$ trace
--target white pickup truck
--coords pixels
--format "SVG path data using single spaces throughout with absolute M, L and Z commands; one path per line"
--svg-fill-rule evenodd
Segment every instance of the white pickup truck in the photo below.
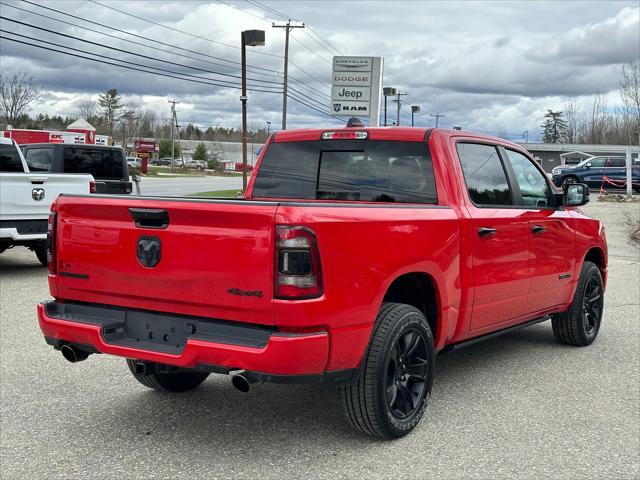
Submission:
M 47 223 L 51 204 L 60 193 L 87 194 L 95 190 L 94 178 L 88 174 L 47 174 L 31 172 L 19 148 L 12 139 L 0 138 L 0 253 L 15 246 L 24 246 L 35 252 L 38 259 L 45 266 L 47 261 L 46 247 Z

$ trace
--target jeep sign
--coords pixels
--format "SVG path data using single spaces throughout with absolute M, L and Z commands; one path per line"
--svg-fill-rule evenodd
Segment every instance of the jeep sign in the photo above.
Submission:
M 332 86 L 332 99 L 346 100 L 367 101 L 371 100 L 370 99 L 370 87 L 359 87 L 337 86 Z
M 333 64 L 330 114 L 341 116 L 360 116 L 369 117 L 369 126 L 379 126 L 380 103 L 383 68 L 383 59 L 379 57 L 333 57 Z

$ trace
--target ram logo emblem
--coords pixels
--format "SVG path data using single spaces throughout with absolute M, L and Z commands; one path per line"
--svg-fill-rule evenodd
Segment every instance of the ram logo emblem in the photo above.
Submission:
M 155 236 L 143 236 L 138 239 L 137 246 L 137 258 L 141 265 L 148 268 L 153 268 L 158 264 L 161 258 L 161 242 L 159 238 Z
M 41 201 L 44 199 L 45 195 L 45 190 L 41 188 L 34 188 L 32 191 L 32 196 L 33 200 L 37 201 Z

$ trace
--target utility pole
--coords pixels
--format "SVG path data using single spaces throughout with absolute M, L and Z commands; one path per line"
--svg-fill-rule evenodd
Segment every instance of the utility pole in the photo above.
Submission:
M 438 128 L 439 118 L 444 118 L 445 116 L 445 114 L 435 113 L 437 114 L 431 114 L 429 115 L 436 118 L 436 121 L 435 128 Z
M 405 96 L 409 94 L 407 93 L 402 93 L 398 90 L 396 93 L 397 98 L 393 100 L 397 105 L 397 118 L 396 125 L 398 126 L 400 125 L 400 121 L 401 101 L 401 96 Z
M 171 126 L 171 168 L 172 174 L 174 171 L 175 149 L 175 132 L 174 130 L 177 125 L 177 121 L 175 105 L 181 103 L 178 101 L 170 100 L 167 102 L 171 104 L 172 121 Z
M 280 24 L 272 23 L 273 28 L 285 28 L 285 41 L 284 64 L 283 100 L 282 121 L 281 129 L 286 131 L 286 124 L 288 89 L 288 62 L 289 40 L 290 31 L 295 28 L 306 28 L 304 23 L 297 24 L 292 24 L 290 19 L 286 24 Z

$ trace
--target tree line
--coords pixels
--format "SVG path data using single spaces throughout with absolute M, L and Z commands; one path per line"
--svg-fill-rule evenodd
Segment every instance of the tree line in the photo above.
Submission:
M 28 107 L 39 98 L 41 91 L 32 77 L 22 73 L 8 76 L 0 74 L 0 117 L 4 124 L 0 126 L 4 128 L 9 124 L 14 128 L 64 130 L 70 124 L 81 117 L 96 128 L 96 133 L 100 135 L 108 135 L 118 142 L 128 142 L 138 138 L 171 138 L 172 118 L 163 116 L 153 109 L 145 107 L 133 101 L 125 102 L 115 87 L 107 90 L 93 99 L 85 99 L 79 103 L 75 115 L 69 116 L 38 114 L 32 117 L 27 112 Z M 226 128 L 221 126 L 202 128 L 189 122 L 186 126 L 180 125 L 176 132 L 176 138 L 205 141 L 224 142 L 240 142 L 242 137 L 241 128 Z M 250 141 L 262 143 L 266 140 L 268 133 L 266 129 L 253 127 L 249 129 Z
M 542 138 L 545 143 L 622 144 L 637 144 L 640 136 L 640 59 L 622 66 L 620 77 L 620 96 L 622 100 L 622 106 L 612 107 L 607 104 L 603 95 L 596 92 L 588 109 L 581 109 L 574 99 L 570 100 L 561 111 L 548 110 L 544 116 L 545 120 L 542 126 Z

